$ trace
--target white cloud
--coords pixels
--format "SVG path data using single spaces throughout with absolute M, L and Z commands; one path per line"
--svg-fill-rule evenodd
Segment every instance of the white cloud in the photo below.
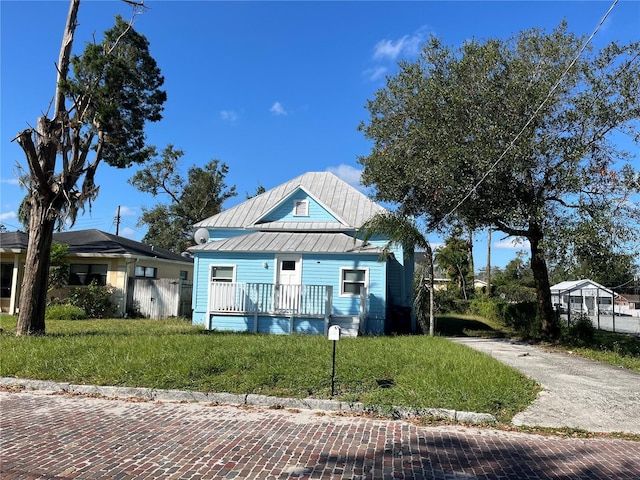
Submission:
M 370 81 L 375 81 L 385 76 L 388 70 L 386 67 L 382 66 L 378 66 L 370 69 L 365 70 L 363 73 Z
M 120 216 L 137 216 L 138 212 L 137 207 L 120 206 Z M 114 213 L 114 216 L 118 214 L 118 213 L 117 209 Z
M 4 178 L 0 180 L 1 183 L 4 183 L 12 185 L 20 185 L 19 181 L 15 178 Z
M 236 112 L 232 110 L 223 110 L 221 111 L 220 112 L 220 118 L 223 120 L 230 121 L 231 123 L 236 122 L 239 118 L 239 114 Z
M 415 56 L 419 51 L 421 45 L 424 41 L 426 34 L 426 30 L 423 28 L 411 35 L 406 35 L 396 40 L 391 40 L 385 39 L 378 42 L 374 47 L 373 60 L 382 60 L 386 59 L 394 61 L 398 59 L 401 56 Z
M 1 221 L 18 218 L 16 212 L 12 211 L 10 212 L 8 212 L 0 213 L 0 219 Z
M 341 164 L 335 167 L 330 167 L 326 170 L 334 174 L 349 184 L 361 190 L 364 188 L 360 182 L 362 171 L 354 167 L 345 164 Z
M 269 111 L 274 114 L 279 116 L 282 115 L 287 115 L 287 112 L 279 101 L 276 101 L 272 106 Z
M 526 249 L 530 249 L 530 244 L 528 240 L 518 237 L 508 237 L 504 239 L 493 244 L 494 247 L 500 249 L 521 250 Z
M 119 233 L 119 236 L 126 237 L 126 238 L 135 239 L 137 232 L 129 227 L 124 227 L 126 228 L 121 229 Z

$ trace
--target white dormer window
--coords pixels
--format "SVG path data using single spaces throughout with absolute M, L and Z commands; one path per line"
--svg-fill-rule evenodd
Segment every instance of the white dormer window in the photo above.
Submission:
M 295 200 L 294 203 L 294 209 L 293 214 L 294 216 L 307 217 L 309 216 L 309 204 L 308 200 Z

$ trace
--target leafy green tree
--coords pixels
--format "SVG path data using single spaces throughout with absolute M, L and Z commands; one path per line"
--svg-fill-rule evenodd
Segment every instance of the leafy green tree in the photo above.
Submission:
M 582 211 L 604 211 L 596 219 L 618 227 L 617 234 L 630 234 L 637 229 L 638 202 L 627 201 L 639 190 L 639 176 L 626 161 L 629 155 L 612 136 L 628 133 L 634 142 L 640 140 L 637 122 L 640 115 L 640 43 L 620 45 L 614 42 L 598 52 L 582 49 L 584 41 L 569 33 L 564 22 L 550 33 L 530 29 L 506 40 L 467 41 L 457 50 L 432 37 L 415 63 L 401 62 L 399 73 L 387 79 L 387 83 L 367 105 L 371 120 L 359 127 L 373 143 L 372 152 L 359 160 L 364 167 L 362 183 L 375 186 L 375 199 L 400 205 L 404 214 L 424 219 L 428 232 L 456 219 L 472 229 L 488 228 L 528 240 L 531 247 L 530 263 L 535 281 L 536 299 L 544 338 L 557 338 L 561 330 L 552 306 L 546 255 L 547 248 L 559 234 L 568 235 L 558 227 Z
M 358 234 L 365 243 L 376 235 L 382 235 L 388 239 L 383 249 L 382 258 L 386 258 L 391 253 L 391 249 L 394 244 L 401 244 L 406 255 L 411 256 L 416 248 L 425 251 L 425 262 L 419 266 L 415 273 L 414 282 L 414 312 L 423 332 L 428 331 L 432 337 L 435 333 L 434 302 L 434 272 L 433 253 L 430 243 L 415 221 L 397 212 L 386 212 L 375 215 L 360 227 Z
M 616 226 L 604 221 L 594 221 L 578 219 L 574 223 L 560 227 L 568 230 L 567 237 L 571 239 L 570 243 L 562 243 L 558 242 L 551 258 L 551 277 L 557 282 L 565 280 L 575 280 L 587 278 L 609 287 L 613 287 L 625 284 L 632 280 L 638 269 L 637 256 L 632 253 L 632 248 L 628 245 L 620 242 L 620 238 L 614 230 L 607 230 Z
M 29 238 L 16 334 L 45 334 L 45 309 L 50 256 L 54 228 L 73 223 L 79 211 L 96 198 L 98 190 L 95 180 L 96 171 L 101 162 L 121 169 L 145 160 L 151 151 L 145 144 L 144 125 L 149 121 L 159 121 L 166 94 L 161 88 L 164 80 L 154 59 L 150 54 L 148 41 L 119 16 L 115 20 L 115 26 L 104 34 L 102 43 L 89 43 L 81 56 L 71 56 L 80 0 L 71 0 L 58 62 L 53 111 L 38 118 L 35 126 L 18 133 L 16 140 L 25 153 L 27 168 L 22 171 L 27 191 L 25 216 L 29 222 Z M 136 2 L 129 2 L 136 9 L 140 8 Z
M 512 259 L 504 268 L 495 273 L 493 277 L 493 283 L 496 295 L 510 302 L 524 302 L 535 301 L 535 282 L 531 268 L 526 255 L 524 252 L 518 252 L 516 258 Z
M 56 290 L 59 291 L 68 284 L 70 267 L 67 257 L 68 257 L 68 245 L 55 242 L 53 242 L 51 247 L 50 260 L 50 264 L 48 280 L 48 291 Z
M 469 243 L 460 237 L 447 237 L 444 246 L 437 248 L 434 253 L 434 260 L 436 265 L 446 273 L 452 284 L 457 290 L 461 297 L 467 300 L 468 298 L 467 294 L 468 286 L 467 281 L 472 270 L 471 252 L 469 248 Z
M 213 159 L 202 168 L 193 166 L 188 170 L 187 178 L 183 179 L 179 173 L 179 163 L 184 154 L 183 150 L 176 150 L 172 145 L 168 145 L 159 158 L 153 158 L 128 181 L 140 191 L 156 196 L 163 193 L 169 197 L 169 204 L 161 203 L 149 209 L 145 208 L 138 224 L 149 226 L 143 241 L 154 246 L 178 252 L 185 251 L 187 247 L 193 244 L 192 239 L 193 234 L 192 227 L 195 223 L 220 212 L 224 201 L 236 195 L 235 186 L 227 187 L 225 180 L 228 170 L 227 165 Z

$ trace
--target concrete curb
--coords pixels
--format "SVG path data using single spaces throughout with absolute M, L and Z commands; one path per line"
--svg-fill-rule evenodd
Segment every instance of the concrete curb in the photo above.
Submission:
M 490 424 L 498 422 L 492 414 L 430 408 L 418 409 L 398 407 L 366 406 L 360 403 L 307 398 L 308 399 L 283 398 L 252 394 L 210 393 L 192 391 L 155 389 L 142 387 L 129 387 L 78 385 L 65 382 L 60 382 L 0 377 L 0 387 L 9 388 L 22 388 L 28 390 L 39 390 L 51 392 L 100 396 L 110 398 L 130 399 L 134 398 L 149 401 L 176 402 L 193 402 L 270 407 L 278 407 L 288 409 L 313 410 L 359 414 L 368 414 L 395 419 L 429 418 L 436 420 L 448 420 L 468 424 Z

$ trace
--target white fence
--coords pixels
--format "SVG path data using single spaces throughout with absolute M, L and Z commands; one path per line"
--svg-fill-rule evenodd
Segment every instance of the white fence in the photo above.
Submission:
M 332 309 L 333 287 L 325 285 L 293 285 L 258 283 L 213 282 L 210 286 L 209 299 L 209 311 L 223 313 L 258 313 L 281 314 L 300 316 L 314 316 L 323 317 L 330 314 Z

